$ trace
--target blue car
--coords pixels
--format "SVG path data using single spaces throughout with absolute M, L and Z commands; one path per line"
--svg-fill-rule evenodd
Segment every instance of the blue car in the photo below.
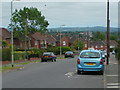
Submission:
M 101 72 L 99 73 L 103 75 L 104 69 L 104 59 L 106 59 L 102 57 L 102 53 L 98 50 L 82 50 L 79 55 L 77 61 L 77 74 L 81 74 L 81 72 L 88 71 L 96 71 Z

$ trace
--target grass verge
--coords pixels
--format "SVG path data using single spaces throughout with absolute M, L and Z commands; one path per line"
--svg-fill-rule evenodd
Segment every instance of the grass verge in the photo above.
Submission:
M 41 61 L 39 60 L 32 60 L 34 61 L 29 61 L 17 63 L 14 64 L 14 67 L 11 66 L 11 64 L 4 65 L 0 66 L 0 72 L 4 72 L 10 70 L 14 70 L 22 68 L 23 66 L 24 65 L 32 63 L 36 63 Z

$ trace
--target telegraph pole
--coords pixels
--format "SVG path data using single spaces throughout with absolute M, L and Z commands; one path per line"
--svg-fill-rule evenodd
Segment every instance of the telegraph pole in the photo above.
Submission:
M 110 42 L 109 38 L 110 30 L 110 25 L 109 12 L 109 0 L 107 0 L 107 59 L 106 63 L 108 66 L 109 62 L 110 50 Z

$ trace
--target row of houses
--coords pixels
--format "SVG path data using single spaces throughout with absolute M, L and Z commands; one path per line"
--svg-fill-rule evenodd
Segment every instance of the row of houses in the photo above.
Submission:
M 38 32 L 37 32 L 33 34 L 28 36 L 27 37 L 20 40 L 21 39 L 15 38 L 14 39 L 14 45 L 19 49 L 23 49 L 27 48 L 28 49 L 37 48 L 39 49 L 44 48 L 48 48 L 50 46 L 60 46 L 60 34 L 51 35 L 49 34 L 41 34 Z M 62 34 L 61 37 L 61 46 L 73 46 L 73 42 L 74 43 L 78 40 L 79 40 L 83 42 L 84 44 L 83 50 L 84 49 L 92 48 L 104 50 L 107 48 L 106 45 L 106 41 L 88 41 L 88 40 L 84 38 L 80 38 L 78 39 L 78 35 L 71 36 L 69 35 L 65 36 L 67 35 Z M 1 39 L 6 41 L 9 44 L 11 44 L 11 32 L 4 28 L 0 28 L 0 31 L 3 33 L 0 33 L 0 35 Z M 116 47 L 117 44 L 116 41 L 112 40 L 111 42 L 110 40 L 110 48 L 112 48 Z

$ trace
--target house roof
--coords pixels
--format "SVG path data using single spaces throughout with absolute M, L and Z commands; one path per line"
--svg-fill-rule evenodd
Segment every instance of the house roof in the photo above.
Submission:
M 106 44 L 102 41 L 89 41 L 91 42 L 87 42 L 90 43 L 91 46 L 101 46 L 102 44 L 102 46 Z
M 38 32 L 34 33 L 33 35 L 31 35 L 34 39 L 39 40 L 46 40 L 45 36 L 47 36 L 45 34 L 41 34 Z
M 56 39 L 51 35 L 47 35 L 46 39 L 47 43 L 51 43 L 56 42 Z
M 48 43 L 52 43 L 56 41 L 56 39 L 51 35 L 43 34 L 39 34 L 41 33 L 37 32 L 32 35 L 31 36 L 36 40 L 46 40 L 47 42 Z
M 10 32 L 6 29 L 4 28 L 0 28 L 0 35 L 4 41 L 6 38 L 10 38 L 11 36 Z

